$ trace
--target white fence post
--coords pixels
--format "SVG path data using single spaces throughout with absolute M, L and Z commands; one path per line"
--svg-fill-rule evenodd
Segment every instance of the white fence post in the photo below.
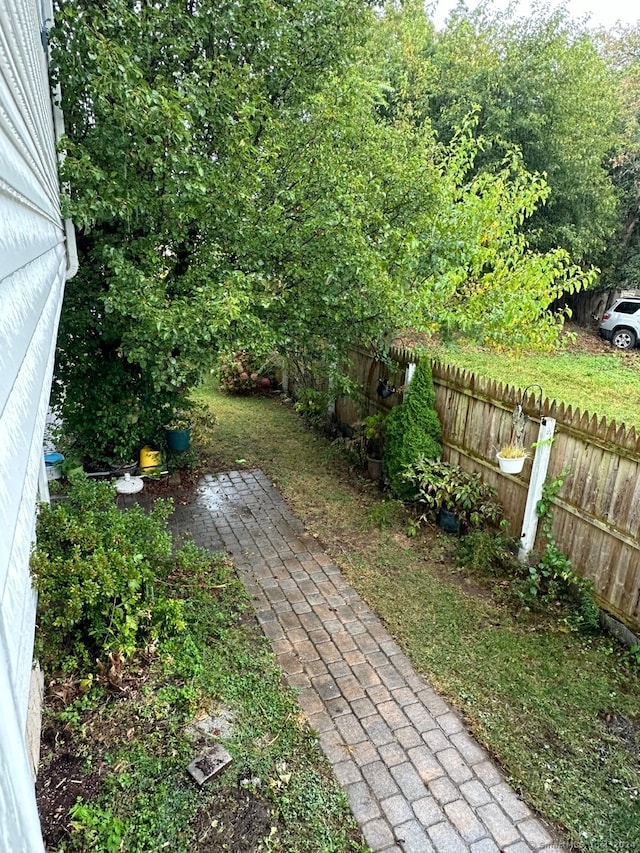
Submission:
M 538 525 L 537 504 L 542 496 L 542 489 L 546 479 L 556 422 L 554 418 L 542 417 L 540 425 L 538 439 L 536 445 L 522 527 L 518 557 L 521 562 L 526 561 L 534 546 Z
M 406 390 L 410 383 L 412 379 L 416 369 L 416 363 L 409 363 L 407 366 L 405 371 L 404 388 Z

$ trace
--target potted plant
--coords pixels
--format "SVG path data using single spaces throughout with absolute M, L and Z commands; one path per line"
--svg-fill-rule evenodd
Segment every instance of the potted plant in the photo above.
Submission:
M 191 429 L 191 419 L 187 413 L 183 412 L 175 415 L 165 427 L 166 437 L 169 449 L 176 452 L 186 451 L 190 447 Z
M 386 416 L 381 413 L 376 413 L 363 418 L 363 428 L 366 445 L 367 461 L 367 467 L 370 478 L 376 480 L 380 479 L 382 475 L 382 460 L 384 440 Z
M 504 444 L 497 453 L 497 459 L 501 471 L 505 473 L 517 474 L 521 472 L 528 454 L 522 444 L 516 442 Z
M 414 500 L 421 511 L 419 521 L 436 520 L 445 531 L 458 533 L 462 527 L 481 527 L 485 525 L 498 525 L 502 518 L 502 508 L 495 498 L 496 493 L 494 489 L 482 480 L 479 474 L 464 471 L 458 466 L 451 466 L 444 462 L 421 459 L 406 470 L 405 479 L 412 484 L 415 490 Z

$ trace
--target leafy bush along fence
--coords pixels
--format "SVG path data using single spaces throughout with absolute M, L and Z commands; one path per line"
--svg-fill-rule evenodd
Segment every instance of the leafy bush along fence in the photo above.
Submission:
M 556 419 L 556 436 L 551 451 L 549 477 L 556 478 L 566 466 L 570 469 L 559 494 L 554 498 L 553 531 L 558 547 L 569 557 L 577 573 L 594 581 L 597 603 L 637 633 L 640 628 L 640 546 L 637 535 L 640 524 L 640 437 L 631 429 L 547 399 L 541 401 L 530 395 L 522 402 L 520 390 L 447 365 L 435 362 L 432 366 L 437 408 L 442 424 L 443 458 L 469 471 L 479 472 L 484 480 L 496 488 L 510 523 L 510 533 L 520 536 L 532 461 L 528 459 L 520 476 L 501 475 L 496 460 L 496 450 L 511 437 L 513 407 L 520 401 L 530 419 L 524 434 L 525 447 L 536 441 L 541 416 Z M 354 351 L 352 377 L 365 388 L 366 403 L 370 411 L 387 411 L 402 401 L 401 391 L 383 399 L 376 390 L 381 379 L 390 387 L 402 388 L 406 367 L 418 358 L 405 350 L 392 350 L 390 355 L 399 367 L 392 371 L 365 351 Z M 363 416 L 351 399 L 340 398 L 335 412 L 342 423 L 351 424 Z

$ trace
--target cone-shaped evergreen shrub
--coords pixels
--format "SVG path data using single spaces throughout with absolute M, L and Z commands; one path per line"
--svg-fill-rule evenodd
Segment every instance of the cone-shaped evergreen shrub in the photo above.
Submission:
M 435 407 L 435 397 L 429 360 L 425 358 L 418 364 L 413 378 L 400 405 L 392 409 L 387 418 L 384 451 L 384 470 L 393 492 L 402 499 L 411 499 L 414 491 L 412 485 L 404 480 L 402 475 L 408 465 L 416 463 L 419 458 L 436 459 L 441 455 L 441 426 Z

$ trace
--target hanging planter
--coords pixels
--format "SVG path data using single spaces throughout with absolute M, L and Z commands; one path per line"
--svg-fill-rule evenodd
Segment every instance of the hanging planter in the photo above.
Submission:
M 527 452 L 522 446 L 512 444 L 508 445 L 504 445 L 497 454 L 497 459 L 501 472 L 512 474 L 519 474 L 523 469 L 525 461 L 527 457 Z

